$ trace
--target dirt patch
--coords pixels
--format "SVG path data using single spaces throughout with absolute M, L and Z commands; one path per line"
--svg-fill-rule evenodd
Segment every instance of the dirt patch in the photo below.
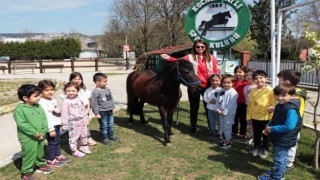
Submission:
M 115 153 L 128 153 L 132 152 L 132 149 L 128 147 L 123 147 L 115 149 Z

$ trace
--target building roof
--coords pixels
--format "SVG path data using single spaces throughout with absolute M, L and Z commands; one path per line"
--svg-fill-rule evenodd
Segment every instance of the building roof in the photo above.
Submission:
M 171 54 L 176 52 L 183 51 L 189 49 L 190 49 L 192 48 L 192 44 L 185 44 L 183 45 L 171 46 L 162 48 L 158 50 L 155 50 L 147 52 L 147 55 L 164 54 Z

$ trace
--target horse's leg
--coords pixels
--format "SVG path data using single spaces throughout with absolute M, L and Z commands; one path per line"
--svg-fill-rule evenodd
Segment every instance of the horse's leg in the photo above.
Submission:
M 224 24 L 227 24 L 228 23 L 228 19 L 225 19 Z
M 144 101 L 140 100 L 139 99 L 138 106 L 139 111 L 140 121 L 143 123 L 141 124 L 146 124 L 147 122 L 146 123 L 143 111 L 144 105 Z
M 133 114 L 134 113 L 130 112 L 129 119 L 129 125 L 133 125 Z
M 174 107 L 170 109 L 167 111 L 167 117 L 168 125 L 168 129 L 169 137 L 173 135 L 171 128 L 172 127 L 173 117 L 174 112 L 176 107 Z
M 167 112 L 164 107 L 160 106 L 158 106 L 161 118 L 162 124 L 164 131 L 164 138 L 165 144 L 166 146 L 171 145 L 171 142 L 169 136 L 169 128 L 167 120 Z

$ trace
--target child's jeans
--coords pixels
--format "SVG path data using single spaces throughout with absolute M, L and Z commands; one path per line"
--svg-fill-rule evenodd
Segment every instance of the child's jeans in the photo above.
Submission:
M 231 115 L 227 114 L 229 115 L 220 115 L 220 121 L 221 129 L 226 141 L 229 142 L 232 138 L 232 126 L 234 123 L 235 114 L 229 114 Z
M 113 126 L 114 124 L 114 120 L 113 111 L 111 110 L 109 111 L 100 111 L 99 113 L 101 117 L 99 120 L 100 127 L 100 131 L 102 139 L 103 140 L 107 139 L 108 138 L 112 138 L 114 134 Z
M 48 132 L 47 139 L 48 144 L 47 149 L 47 160 L 53 161 L 55 158 L 56 157 L 61 155 L 60 140 L 60 125 L 56 125 L 58 126 L 54 126 L 55 131 L 56 135 L 55 137 L 50 137 L 50 135 Z
M 289 148 L 279 146 L 275 145 L 274 146 L 273 148 L 274 152 L 273 158 L 274 164 L 273 169 L 271 177 L 273 178 L 271 179 L 281 179 L 284 175 L 286 168 L 287 163 L 288 155 Z
M 219 115 L 217 111 L 216 110 L 212 110 L 208 109 L 208 114 L 209 124 L 209 128 L 211 133 L 220 133 L 221 131 L 220 123 L 219 119 Z

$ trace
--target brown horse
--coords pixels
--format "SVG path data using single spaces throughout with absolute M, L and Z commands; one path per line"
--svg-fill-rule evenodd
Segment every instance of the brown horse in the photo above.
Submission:
M 129 119 L 129 123 L 133 123 L 133 114 L 139 115 L 141 123 L 146 123 L 143 112 L 144 102 L 158 107 L 160 114 L 164 131 L 164 137 L 165 145 L 169 145 L 171 142 L 169 136 L 172 135 L 171 127 L 173 116 L 174 111 L 177 106 L 182 94 L 180 88 L 180 83 L 181 83 L 196 90 L 197 86 L 200 85 L 200 81 L 194 71 L 193 66 L 190 62 L 183 59 L 176 61 L 172 62 L 168 62 L 165 68 L 162 72 L 156 73 L 152 71 L 148 70 L 135 71 L 129 74 L 127 78 L 127 82 L 126 86 L 127 92 L 128 107 L 127 110 L 130 115 Z

